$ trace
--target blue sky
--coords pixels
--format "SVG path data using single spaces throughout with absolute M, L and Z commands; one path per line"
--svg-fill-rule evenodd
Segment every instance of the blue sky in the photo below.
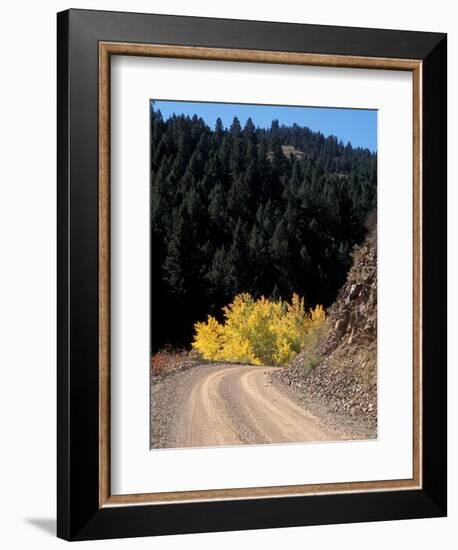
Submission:
M 220 116 L 225 127 L 229 127 L 235 115 L 243 126 L 250 116 L 256 126 L 265 128 L 270 126 L 273 119 L 278 119 L 280 124 L 291 125 L 295 123 L 301 126 L 306 126 L 315 131 L 319 131 L 326 136 L 333 135 L 345 143 L 349 142 L 355 147 L 364 147 L 373 151 L 377 151 L 377 111 L 373 110 L 309 107 L 270 106 L 262 105 L 172 101 L 155 100 L 155 108 L 160 110 L 165 120 L 174 114 L 197 115 L 205 120 L 210 127 L 214 128 L 216 119 Z

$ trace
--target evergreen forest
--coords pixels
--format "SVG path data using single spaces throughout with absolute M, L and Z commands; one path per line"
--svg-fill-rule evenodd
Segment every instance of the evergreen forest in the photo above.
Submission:
M 364 239 L 367 215 L 376 208 L 376 190 L 377 158 L 376 153 L 344 143 L 334 136 L 329 137 L 296 124 L 284 126 L 274 119 L 269 128 L 256 127 L 250 118 L 243 126 L 236 117 L 227 128 L 219 118 L 212 128 L 202 118 L 175 114 L 166 120 L 151 102 L 151 343 L 152 353 L 168 345 L 177 348 L 190 348 L 194 323 L 204 321 L 209 314 L 218 319 L 222 308 L 241 293 L 248 293 L 255 299 L 290 300 L 294 293 L 302 297 L 309 308 L 321 303 L 326 308 L 332 304 L 345 281 L 351 262 L 351 251 Z

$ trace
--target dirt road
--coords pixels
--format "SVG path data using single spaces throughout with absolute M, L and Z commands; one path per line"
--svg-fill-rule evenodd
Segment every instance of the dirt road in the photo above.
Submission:
M 202 447 L 209 446 L 297 442 L 336 440 L 345 438 L 342 434 L 327 426 L 316 416 L 298 404 L 278 386 L 270 375 L 276 367 L 258 367 L 246 365 L 204 364 L 171 376 L 152 385 L 152 448 Z

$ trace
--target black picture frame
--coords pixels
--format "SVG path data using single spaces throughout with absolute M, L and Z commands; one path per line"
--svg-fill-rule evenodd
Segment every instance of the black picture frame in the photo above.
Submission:
M 157 15 L 79 10 L 68 10 L 57 15 L 58 85 L 57 169 L 58 209 L 58 410 L 57 535 L 65 540 L 79 540 L 357 522 L 445 516 L 447 507 L 446 466 L 446 150 L 447 129 L 446 108 L 446 34 L 433 33 Z M 422 64 L 422 137 L 421 149 L 423 213 L 421 234 L 422 246 L 422 403 L 422 489 L 367 492 L 146 505 L 105 507 L 99 505 L 99 408 L 98 215 L 98 44 L 102 41 L 208 47 L 420 60 Z

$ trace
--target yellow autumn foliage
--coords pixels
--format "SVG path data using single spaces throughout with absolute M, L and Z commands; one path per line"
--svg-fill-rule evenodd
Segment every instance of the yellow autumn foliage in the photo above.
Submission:
M 214 317 L 209 316 L 206 323 L 199 322 L 194 325 L 195 333 L 195 342 L 192 344 L 195 349 L 198 349 L 204 358 L 210 360 L 217 360 L 223 344 L 223 338 L 224 328 Z M 195 345 L 197 341 L 199 345 Z
M 321 326 L 325 318 L 325 311 L 321 305 L 306 311 L 303 298 L 294 293 L 290 303 L 282 300 L 274 301 L 262 297 L 256 300 L 249 293 L 243 293 L 236 296 L 230 305 L 223 307 L 224 323 L 220 323 L 213 317 L 209 316 L 206 323 L 195 323 L 195 333 L 192 347 L 201 353 L 205 359 L 216 361 L 220 360 L 237 363 L 247 363 L 257 365 L 284 365 L 303 349 L 307 335 Z

